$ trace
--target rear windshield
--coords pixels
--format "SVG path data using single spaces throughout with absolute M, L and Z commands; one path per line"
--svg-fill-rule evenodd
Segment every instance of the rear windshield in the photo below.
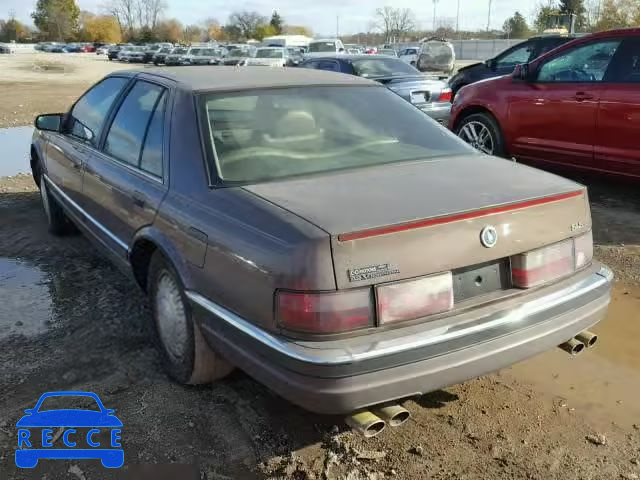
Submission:
M 229 53 L 228 55 L 231 57 L 239 57 L 246 56 L 246 54 L 243 50 L 237 49 L 232 49 Z
M 419 71 L 407 63 L 399 59 L 391 58 L 383 58 L 372 56 L 368 58 L 353 60 L 352 64 L 357 75 L 360 76 L 370 78 L 411 75 L 420 75 Z
M 336 52 L 336 44 L 333 42 L 318 42 L 314 43 L 309 43 L 309 52 Z
M 200 102 L 205 118 L 203 135 L 210 140 L 210 147 L 215 149 L 219 177 L 227 182 L 252 183 L 298 175 L 439 157 L 473 151 L 456 137 L 396 94 L 383 87 L 335 87 L 295 87 L 276 89 L 254 90 L 249 92 L 203 94 Z
M 221 53 L 220 52 L 214 49 L 203 49 L 199 51 L 198 55 L 203 56 L 213 56 L 218 55 Z
M 283 50 L 277 49 L 259 49 L 256 54 L 256 58 L 282 58 L 283 56 Z

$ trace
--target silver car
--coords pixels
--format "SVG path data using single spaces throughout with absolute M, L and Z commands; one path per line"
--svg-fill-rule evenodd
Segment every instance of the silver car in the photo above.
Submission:
M 218 65 L 221 61 L 223 54 L 222 50 L 215 48 L 198 48 L 197 51 L 188 55 L 188 60 L 190 64 L 195 65 Z
M 142 63 L 144 60 L 145 51 L 145 47 L 139 46 L 133 46 L 124 48 L 119 52 L 117 57 L 119 61 L 124 62 L 131 63 L 138 62 Z
M 172 50 L 170 54 L 166 55 L 164 62 L 166 66 L 177 65 L 186 65 L 185 59 L 189 53 L 189 49 L 185 47 L 177 47 Z

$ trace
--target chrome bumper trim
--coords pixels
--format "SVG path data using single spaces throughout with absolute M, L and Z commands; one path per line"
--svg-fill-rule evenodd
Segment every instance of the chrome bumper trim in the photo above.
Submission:
M 401 336 L 354 347 L 349 351 L 343 348 L 317 348 L 318 342 L 314 342 L 316 348 L 277 336 L 256 326 L 234 313 L 193 291 L 185 291 L 187 297 L 196 304 L 264 346 L 292 360 L 319 366 L 333 366 L 349 364 L 400 353 L 474 334 L 503 325 L 521 323 L 525 324 L 527 318 L 571 301 L 609 283 L 613 275 L 609 269 L 603 266 L 598 272 L 571 285 L 539 298 L 525 302 L 516 308 L 505 312 L 499 312 L 481 317 L 473 321 L 447 327 L 441 327 Z

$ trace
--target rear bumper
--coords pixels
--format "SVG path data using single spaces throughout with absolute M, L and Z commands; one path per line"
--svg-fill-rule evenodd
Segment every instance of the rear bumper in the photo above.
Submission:
M 237 366 L 293 403 L 318 413 L 345 414 L 363 407 L 426 393 L 500 369 L 559 345 L 600 321 L 605 315 L 610 299 L 611 271 L 595 263 L 589 270 L 549 287 L 449 318 L 446 325 L 434 322 L 339 341 L 305 342 L 288 340 L 257 328 L 239 317 L 193 292 L 187 292 L 206 338 L 213 347 Z
M 443 125 L 448 125 L 451 112 L 451 103 L 447 102 L 434 102 L 423 106 L 418 104 L 418 108 L 435 120 Z

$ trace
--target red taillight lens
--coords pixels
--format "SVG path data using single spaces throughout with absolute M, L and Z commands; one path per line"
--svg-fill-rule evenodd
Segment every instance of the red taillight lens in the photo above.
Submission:
M 452 102 L 453 96 L 452 90 L 448 88 L 442 91 L 439 97 L 438 101 L 441 102 Z
M 453 309 L 453 293 L 452 274 L 449 272 L 420 279 L 380 286 L 376 288 L 376 293 L 378 312 L 378 320 L 380 325 L 418 318 L 447 311 Z
M 289 330 L 310 333 L 338 333 L 374 326 L 374 316 L 371 292 L 369 288 L 328 293 L 307 293 L 279 291 L 277 295 L 277 316 L 279 325 Z
M 540 249 L 511 257 L 511 271 L 513 284 L 518 287 L 525 288 L 533 287 L 556 279 L 574 272 L 573 240 L 570 240 Z

